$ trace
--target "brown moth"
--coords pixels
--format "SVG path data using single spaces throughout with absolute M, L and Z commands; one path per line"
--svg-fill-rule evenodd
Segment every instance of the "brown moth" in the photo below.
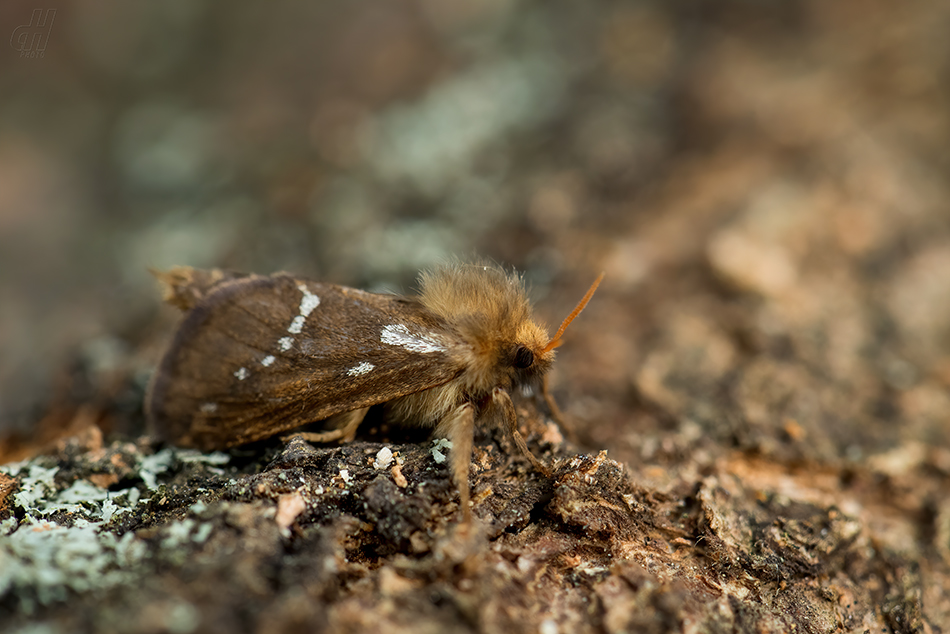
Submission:
M 165 441 L 208 451 L 258 440 L 310 423 L 330 419 L 332 431 L 300 434 L 307 440 L 321 442 L 352 438 L 371 405 L 383 405 L 386 419 L 398 423 L 436 427 L 436 435 L 451 440 L 451 473 L 459 490 L 464 522 L 470 519 L 468 478 L 475 424 L 499 423 L 538 471 L 551 473 L 529 450 L 517 427 L 517 416 L 509 392 L 518 387 L 539 388 L 556 417 L 558 412 L 544 382 L 565 328 L 586 305 L 601 280 L 602 274 L 551 339 L 534 318 L 520 277 L 493 266 L 452 263 L 421 275 L 418 297 L 370 293 L 346 287 L 306 280 L 282 272 L 271 276 L 241 275 L 179 267 L 156 275 L 165 287 L 165 300 L 187 311 L 151 382 L 145 408 L 152 430 Z

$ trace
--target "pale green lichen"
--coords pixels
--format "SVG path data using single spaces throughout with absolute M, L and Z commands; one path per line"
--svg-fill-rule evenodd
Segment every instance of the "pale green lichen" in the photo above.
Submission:
M 211 471 L 219 475 L 223 475 L 224 471 L 213 467 L 228 463 L 231 458 L 228 454 L 221 452 L 202 453 L 192 449 L 177 449 L 169 447 L 148 456 L 143 457 L 139 463 L 138 474 L 150 490 L 155 490 L 158 486 L 158 476 L 172 468 L 176 462 L 191 464 L 200 463 L 211 466 Z
M 54 480 L 58 467 L 47 468 L 35 465 L 7 465 L 2 470 L 19 479 L 19 490 L 13 497 L 14 506 L 22 508 L 29 519 L 44 519 L 57 512 L 63 512 L 81 519 L 94 521 L 99 520 L 109 522 L 116 514 L 130 511 L 140 498 L 140 492 L 135 488 L 111 492 L 83 479 L 78 479 L 66 488 L 58 491 Z M 128 505 L 121 506 L 115 503 L 116 499 L 128 501 Z
M 203 544 L 209 538 L 214 527 L 211 523 L 204 523 L 199 525 L 192 536 L 192 541 L 199 544 Z
M 40 465 L 26 465 L 22 462 L 0 469 L 12 476 L 20 478 L 20 489 L 14 497 L 14 505 L 29 509 L 49 495 L 55 494 L 56 490 L 54 479 L 58 467 L 45 468 Z M 26 473 L 22 473 L 25 467 Z
M 442 450 L 452 449 L 452 442 L 444 438 L 437 438 L 432 441 L 433 445 L 430 449 L 434 460 L 436 463 L 441 464 L 446 461 L 446 457 Z
M 139 503 L 147 501 L 136 487 L 112 492 L 81 478 L 60 489 L 55 480 L 60 470 L 45 456 L 33 460 L 0 466 L 0 471 L 18 479 L 18 492 L 12 497 L 13 505 L 22 511 L 22 521 L 12 517 L 0 522 L 0 598 L 12 594 L 26 613 L 34 614 L 38 607 L 67 599 L 70 593 L 107 589 L 135 578 L 135 566 L 146 554 L 148 547 L 131 532 L 119 537 L 103 528 L 120 514 L 132 512 Z M 139 460 L 137 473 L 149 490 L 158 490 L 160 476 L 181 463 L 206 463 L 213 471 L 224 472 L 215 467 L 229 461 L 231 457 L 223 453 L 202 454 L 196 451 L 167 448 Z M 203 543 L 211 534 L 212 524 L 186 519 L 168 524 L 161 546 L 172 550 L 187 542 Z M 193 505 L 192 511 L 197 514 L 205 509 L 203 503 Z
M 195 631 L 199 627 L 201 619 L 201 613 L 195 606 L 189 603 L 181 602 L 176 602 L 169 608 L 165 618 L 165 625 L 171 634 L 189 634 Z
M 43 520 L 35 521 L 28 518 L 0 542 L 0 597 L 12 592 L 20 598 L 21 606 L 31 614 L 37 606 L 67 599 L 68 591 L 84 592 L 96 588 L 110 587 L 127 580 L 130 574 L 122 570 L 141 560 L 146 547 L 129 532 L 120 539 L 110 532 L 100 532 L 98 526 L 78 520 L 71 528 Z
M 138 475 L 145 483 L 150 490 L 155 490 L 158 486 L 158 475 L 169 470 L 174 463 L 175 456 L 173 448 L 167 448 L 157 452 L 152 455 L 143 457 L 139 464 Z
M 173 549 L 188 542 L 201 543 L 206 542 L 214 526 L 210 523 L 200 523 L 190 517 L 184 519 L 171 522 L 164 527 L 164 535 L 161 543 L 163 548 Z
M 200 463 L 210 465 L 221 465 L 226 464 L 231 460 L 231 456 L 226 453 L 218 451 L 207 453 L 203 453 L 193 449 L 176 449 L 176 458 L 183 463 Z
M 188 518 L 169 523 L 165 528 L 164 536 L 162 540 L 162 546 L 166 548 L 172 548 L 176 547 L 190 539 L 192 531 L 195 525 L 195 520 Z

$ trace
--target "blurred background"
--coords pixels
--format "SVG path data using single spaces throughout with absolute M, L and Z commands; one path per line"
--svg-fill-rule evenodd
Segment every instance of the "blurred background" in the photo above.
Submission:
M 612 455 L 633 465 L 712 461 L 719 447 L 749 449 L 785 459 L 862 460 L 900 445 L 950 447 L 950 37 L 950 4 L 936 0 L 639 1 L 489 0 L 385 0 L 300 2 L 87 0 L 43 3 L 7 0 L 0 5 L 0 266 L 0 435 L 19 438 L 90 421 L 107 428 L 137 428 L 143 388 L 178 315 L 160 301 L 148 268 L 183 264 L 266 273 L 279 270 L 370 289 L 410 290 L 417 271 L 450 256 L 485 256 L 525 272 L 541 318 L 556 326 L 601 269 L 607 281 L 567 337 L 554 378 L 555 392 L 590 446 L 610 446 Z

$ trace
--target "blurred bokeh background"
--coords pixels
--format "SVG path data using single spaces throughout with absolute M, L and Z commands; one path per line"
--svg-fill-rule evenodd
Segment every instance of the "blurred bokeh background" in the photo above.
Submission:
M 0 433 L 27 433 L 52 412 L 75 418 L 77 404 L 101 399 L 93 418 L 136 416 L 146 379 L 177 316 L 160 304 L 148 268 L 184 264 L 261 272 L 290 270 L 313 278 L 369 288 L 409 289 L 418 270 L 449 256 L 485 256 L 525 271 L 542 317 L 556 325 L 601 269 L 608 279 L 563 346 L 554 384 L 586 440 L 635 465 L 700 450 L 707 441 L 759 450 L 771 455 L 861 459 L 909 440 L 947 446 L 950 378 L 950 4 L 936 0 L 639 1 L 387 0 L 301 2 L 86 0 L 43 3 L 5 0 L 0 7 L 0 81 Z

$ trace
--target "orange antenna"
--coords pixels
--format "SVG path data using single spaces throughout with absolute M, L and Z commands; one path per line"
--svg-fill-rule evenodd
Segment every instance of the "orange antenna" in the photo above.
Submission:
M 569 324 L 580 314 L 592 297 L 604 277 L 604 272 L 601 272 L 584 296 L 574 309 L 565 319 L 560 326 L 555 335 L 549 342 L 542 351 L 542 354 L 547 352 L 561 345 L 561 337 Z

